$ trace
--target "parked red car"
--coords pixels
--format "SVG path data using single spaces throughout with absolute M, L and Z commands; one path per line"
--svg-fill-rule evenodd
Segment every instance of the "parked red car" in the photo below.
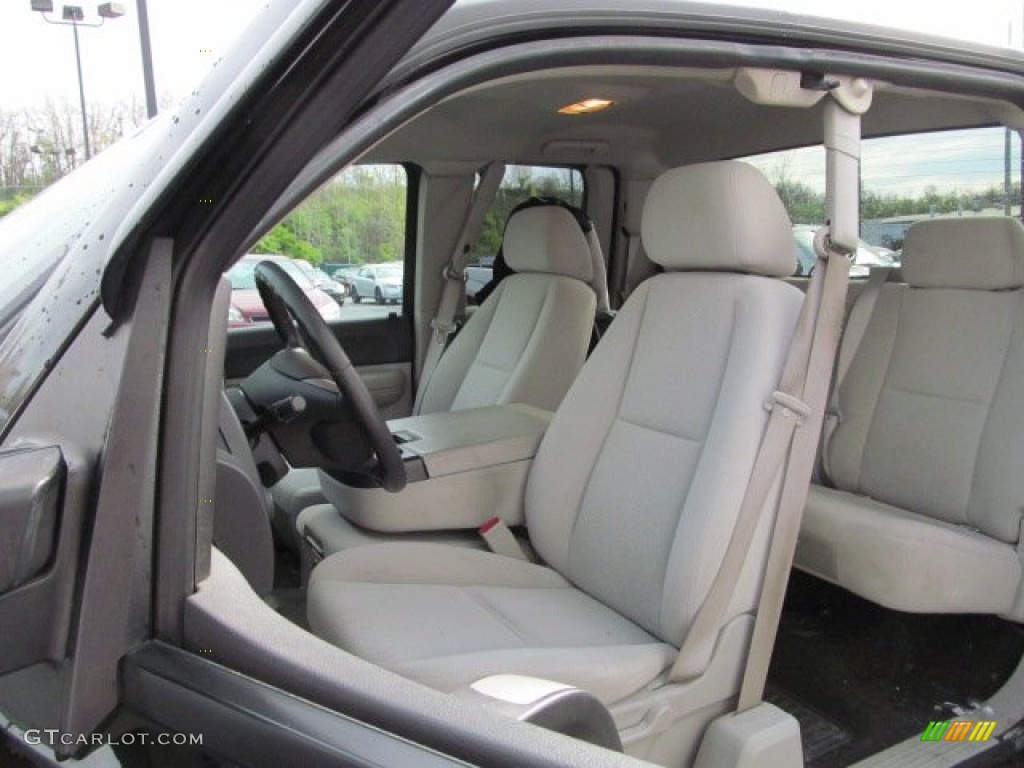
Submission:
M 326 321 L 331 322 L 340 318 L 340 306 L 325 292 L 315 287 L 310 279 L 294 260 L 283 256 L 258 254 L 245 256 L 226 273 L 232 288 L 231 303 L 229 309 L 229 327 L 242 327 L 258 323 L 269 322 L 269 316 L 257 290 L 254 278 L 254 269 L 259 262 L 267 260 L 280 264 L 304 291 Z

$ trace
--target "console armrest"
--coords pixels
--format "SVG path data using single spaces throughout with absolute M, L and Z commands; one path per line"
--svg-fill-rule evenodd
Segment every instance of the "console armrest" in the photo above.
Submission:
M 529 467 L 552 416 L 551 412 L 521 404 L 506 405 L 429 414 L 390 421 L 388 426 L 399 441 L 411 480 L 403 491 L 393 495 L 378 488 L 358 488 L 346 485 L 320 471 L 321 488 L 327 500 L 349 521 L 367 529 L 383 532 L 403 532 L 475 528 L 496 515 L 511 526 L 524 522 L 524 494 Z
M 434 478 L 533 458 L 553 413 L 524 404 L 509 404 L 498 406 L 434 413 L 388 421 L 392 433 L 401 436 L 403 455 L 419 457 L 423 461 L 428 477 Z

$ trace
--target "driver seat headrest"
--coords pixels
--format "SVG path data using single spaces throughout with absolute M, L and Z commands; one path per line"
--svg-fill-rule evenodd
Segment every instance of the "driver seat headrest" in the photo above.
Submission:
M 559 206 L 535 206 L 518 210 L 510 217 L 506 226 L 502 248 L 505 259 L 509 267 L 518 273 L 544 273 L 562 275 L 590 283 L 593 278 L 593 269 L 588 242 L 577 221 L 569 211 Z

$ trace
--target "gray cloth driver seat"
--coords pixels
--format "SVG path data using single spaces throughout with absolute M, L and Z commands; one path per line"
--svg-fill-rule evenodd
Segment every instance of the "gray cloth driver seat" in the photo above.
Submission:
M 558 406 L 586 359 L 596 312 L 595 270 L 590 243 L 573 215 L 563 207 L 548 205 L 519 210 L 509 218 L 502 242 L 507 263 L 517 272 L 501 282 L 450 343 L 424 387 L 418 413 L 432 413 L 520 402 L 551 411 Z M 328 553 L 336 550 L 341 543 L 360 544 L 373 535 L 351 527 L 325 502 L 316 468 L 292 469 L 272 490 L 276 507 L 276 527 L 287 543 L 308 526 L 319 530 L 318 540 Z
M 591 691 L 611 710 L 628 751 L 675 764 L 691 754 L 707 721 L 732 707 L 748 642 L 756 594 L 767 546 L 763 530 L 746 564 L 707 673 L 687 683 L 668 681 L 668 670 L 718 569 L 729 541 L 769 414 L 765 406 L 776 387 L 801 304 L 802 293 L 779 278 L 795 271 L 789 218 L 770 183 L 750 165 L 726 161 L 670 170 L 653 182 L 645 207 L 642 232 L 648 254 L 667 270 L 638 287 L 583 368 L 552 421 L 531 468 L 526 493 L 526 516 L 532 543 L 546 566 L 470 549 L 412 543 L 367 545 L 328 557 L 313 570 L 308 592 L 308 619 L 315 634 L 366 659 L 442 691 L 457 691 L 486 675 L 514 673 L 552 679 Z

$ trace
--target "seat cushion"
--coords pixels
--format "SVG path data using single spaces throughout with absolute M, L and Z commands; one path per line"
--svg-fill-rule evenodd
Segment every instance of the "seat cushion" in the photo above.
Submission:
M 1008 614 L 1012 609 L 1016 591 L 1021 579 L 1021 564 L 1014 547 L 967 528 L 920 515 L 855 494 L 813 485 L 808 497 L 794 563 L 803 570 L 840 585 L 869 600 L 897 610 L 921 612 Z
M 874 304 L 870 321 L 838 393 L 839 424 L 823 449 L 831 486 L 946 522 L 980 531 L 1007 544 L 1016 544 L 1021 531 L 1024 476 L 1019 470 L 1024 458 L 1024 291 L 986 291 L 937 288 L 922 289 L 886 283 Z
M 272 522 L 277 533 L 288 546 L 294 549 L 298 548 L 297 518 L 302 511 L 311 506 L 325 503 L 326 499 L 321 489 L 319 478 L 316 467 L 296 467 L 290 469 L 286 475 L 270 488 L 273 503 Z
M 361 547 L 326 558 L 313 572 L 308 591 L 308 619 L 315 634 L 363 658 L 442 691 L 452 692 L 490 674 L 514 673 L 556 680 L 588 690 L 609 705 L 653 683 L 672 662 L 677 651 L 574 587 L 550 568 L 486 552 L 435 544 L 397 543 Z

